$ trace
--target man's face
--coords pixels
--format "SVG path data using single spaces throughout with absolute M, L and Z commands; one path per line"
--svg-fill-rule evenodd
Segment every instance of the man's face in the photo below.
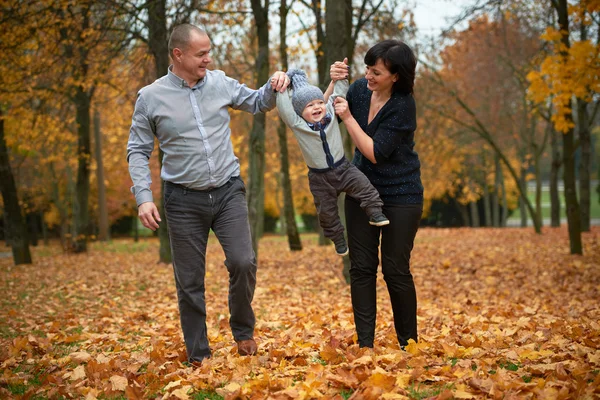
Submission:
M 314 123 L 319 122 L 326 116 L 326 107 L 324 101 L 320 99 L 315 99 L 307 104 L 304 109 L 302 114 L 302 118 L 306 121 L 310 123 Z
M 183 79 L 190 81 L 198 81 L 204 78 L 206 74 L 207 66 L 212 60 L 210 56 L 211 44 L 209 37 L 207 35 L 192 31 L 190 34 L 189 42 L 185 48 L 181 49 L 175 49 L 174 54 L 176 58 L 175 63 L 177 63 L 178 68 L 177 69 Z

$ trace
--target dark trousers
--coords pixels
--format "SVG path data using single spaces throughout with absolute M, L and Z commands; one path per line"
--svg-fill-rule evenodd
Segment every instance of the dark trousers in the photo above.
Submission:
M 378 193 L 367 177 L 355 166 L 346 160 L 342 164 L 333 169 L 322 172 L 309 171 L 308 176 L 310 189 L 313 196 L 320 225 L 323 230 L 324 236 L 332 240 L 343 238 L 344 234 L 344 227 L 339 216 L 337 199 L 340 193 L 343 192 L 356 198 L 369 217 L 378 212 L 382 212 L 383 203 L 380 198 Z
M 251 305 L 256 283 L 256 259 L 252 246 L 244 184 L 240 177 L 234 177 L 221 187 L 206 191 L 195 191 L 167 182 L 165 186 L 164 204 L 169 230 L 181 325 L 189 361 L 199 361 L 211 355 L 207 335 L 205 293 L 205 260 L 209 229 L 213 230 L 225 253 L 225 264 L 229 273 L 229 296 L 230 326 L 235 340 L 245 340 L 253 338 L 255 318 Z
M 376 281 L 379 262 L 379 248 L 381 236 L 381 256 L 382 272 L 390 296 L 396 333 L 400 345 L 404 347 L 411 338 L 417 341 L 417 304 L 416 291 L 410 269 L 410 256 L 422 213 L 422 205 L 383 205 L 383 212 L 390 221 L 389 225 L 381 227 L 373 226 L 368 223 L 368 218 L 355 199 L 346 196 L 345 209 L 350 260 L 351 296 L 358 341 L 360 347 L 373 347 L 375 331 L 377 306 L 376 301 Z

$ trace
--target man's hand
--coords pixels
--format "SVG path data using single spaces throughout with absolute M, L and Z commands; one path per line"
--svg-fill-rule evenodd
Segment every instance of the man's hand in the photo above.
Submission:
M 280 92 L 284 92 L 289 84 L 290 80 L 286 73 L 282 71 L 277 71 L 272 76 L 270 81 L 272 88 L 276 91 Z
M 341 80 L 348 78 L 349 72 L 348 59 L 346 58 L 342 61 L 337 61 L 332 64 L 330 68 L 330 76 L 333 81 Z
M 158 210 L 156 206 L 153 202 L 146 202 L 139 205 L 138 210 L 138 215 L 143 225 L 144 226 L 154 231 L 159 227 L 159 223 L 161 220 Z

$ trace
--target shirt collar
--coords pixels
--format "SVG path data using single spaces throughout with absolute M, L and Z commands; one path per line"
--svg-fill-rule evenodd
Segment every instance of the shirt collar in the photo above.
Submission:
M 307 122 L 308 125 L 312 130 L 319 131 L 326 128 L 327 126 L 331 121 L 332 117 L 330 113 L 327 113 L 325 117 L 319 122 L 313 123 L 309 123 Z
M 168 68 L 168 75 L 167 73 L 168 78 L 172 83 L 181 88 L 185 87 L 189 87 L 188 83 L 183 79 L 178 76 L 172 71 L 173 65 L 171 64 Z M 207 69 L 207 75 L 202 79 L 197 82 L 195 86 L 192 87 L 192 89 L 198 88 L 204 84 L 209 71 Z

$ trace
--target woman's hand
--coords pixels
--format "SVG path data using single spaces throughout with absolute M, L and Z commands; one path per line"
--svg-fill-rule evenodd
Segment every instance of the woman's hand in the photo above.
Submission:
M 337 61 L 332 64 L 330 68 L 330 76 L 333 81 L 347 79 L 349 75 L 348 59 L 345 57 L 343 61 Z
M 350 110 L 349 111 L 347 100 L 344 98 L 339 96 L 335 98 L 335 101 L 334 106 L 336 115 L 338 115 L 345 122 L 348 118 L 352 117 Z

